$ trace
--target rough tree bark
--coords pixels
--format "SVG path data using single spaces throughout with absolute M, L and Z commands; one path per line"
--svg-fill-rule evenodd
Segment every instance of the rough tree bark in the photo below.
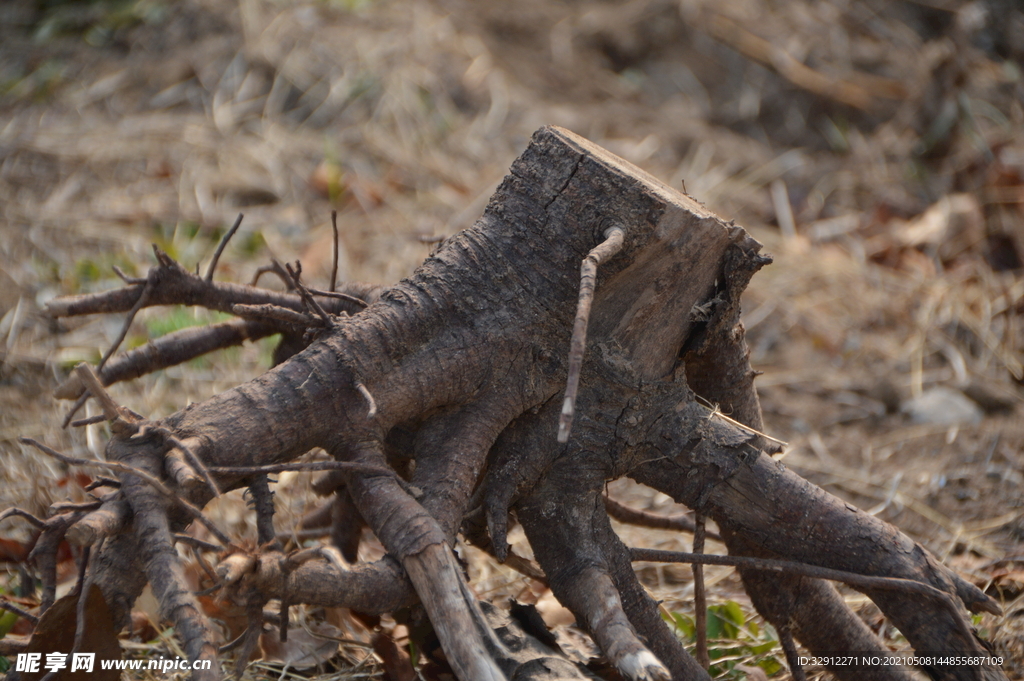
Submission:
M 108 408 L 115 429 L 106 456 L 160 479 L 176 496 L 169 497 L 132 470 L 118 471 L 120 485 L 72 536 L 84 544 L 107 537 L 91 566 L 115 617 L 124 623 L 132 603 L 148 579 L 192 658 L 216 658 L 218 642 L 183 580 L 171 536 L 193 520 L 195 513 L 219 491 L 249 485 L 256 495 L 267 466 L 291 461 L 319 446 L 340 463 L 321 480 L 322 491 L 338 495 L 332 515 L 338 523 L 350 523 L 355 509 L 388 550 L 388 557 L 372 565 L 344 566 L 327 551 L 284 555 L 272 542 L 256 550 L 233 549 L 217 569 L 229 589 L 259 606 L 276 597 L 286 604 L 340 605 L 367 612 L 387 612 L 420 599 L 460 680 L 573 677 L 562 662 L 539 653 L 528 662 L 494 631 L 467 584 L 450 549 L 459 531 L 504 559 L 509 512 L 522 523 L 550 585 L 627 679 L 708 679 L 668 629 L 630 567 L 631 553 L 613 533 L 600 493 L 607 480 L 628 475 L 717 521 L 732 554 L 780 558 L 872 576 L 901 578 L 932 587 L 926 595 L 892 587 L 865 591 L 919 651 L 982 655 L 963 608 L 995 611 L 995 604 L 896 529 L 808 484 L 769 456 L 739 317 L 739 297 L 754 272 L 768 262 L 753 239 L 691 199 L 567 130 L 540 129 L 473 227 L 449 239 L 412 277 L 381 293 L 357 287 L 348 292 L 374 302 L 366 308 L 321 295 L 326 311 L 294 293 L 271 296 L 201 280 L 167 258 L 144 280 L 104 296 L 60 300 L 51 309 L 57 315 L 126 311 L 143 304 L 194 303 L 263 318 L 221 333 L 252 336 L 284 327 L 302 351 L 257 379 L 154 423 Z M 759 612 L 818 654 L 885 651 L 828 583 L 808 577 L 743 568 L 740 573 Z M 556 441 L 579 286 L 578 266 L 616 227 L 623 232 L 622 248 L 600 265 L 571 437 L 564 446 Z M 925 669 L 935 679 L 1002 679 L 999 669 L 979 665 Z M 834 667 L 840 679 L 908 680 L 903 669 Z M 351 525 L 333 529 L 340 549 L 353 557 Z M 130 362 L 99 376 L 105 384 L 134 373 Z M 152 352 L 152 368 L 189 353 Z M 64 394 L 75 398 L 89 385 L 65 385 Z M 216 669 L 196 679 L 220 678 Z

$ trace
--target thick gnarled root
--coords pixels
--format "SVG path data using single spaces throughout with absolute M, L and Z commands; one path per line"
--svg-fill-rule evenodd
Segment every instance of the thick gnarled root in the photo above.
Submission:
M 641 641 L 633 624 L 624 609 L 619 590 L 612 578 L 602 524 L 607 524 L 607 516 L 601 498 L 603 476 L 581 457 L 568 457 L 559 460 L 531 494 L 517 504 L 516 513 L 533 547 L 536 558 L 547 574 L 550 587 L 558 599 L 576 615 L 578 623 L 587 630 L 607 657 L 629 681 L 669 681 L 674 675 Z M 676 656 L 692 679 L 708 678 L 706 674 L 682 649 L 676 641 Z M 575 482 L 571 490 L 564 485 L 568 477 Z

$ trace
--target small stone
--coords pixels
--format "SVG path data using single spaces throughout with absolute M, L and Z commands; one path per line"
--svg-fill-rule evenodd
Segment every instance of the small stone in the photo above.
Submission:
M 925 391 L 918 397 L 904 403 L 902 410 L 910 416 L 913 422 L 942 425 L 952 425 L 968 423 L 976 423 L 981 420 L 983 413 L 980 407 L 961 392 L 947 387 L 938 386 Z

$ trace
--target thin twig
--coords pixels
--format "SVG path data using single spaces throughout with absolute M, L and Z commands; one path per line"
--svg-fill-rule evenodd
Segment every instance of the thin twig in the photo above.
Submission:
M 525 576 L 547 584 L 547 576 L 536 562 L 516 554 L 514 550 L 510 548 L 504 564 Z
M 332 210 L 331 217 L 333 236 L 333 250 L 332 271 L 329 290 L 332 293 L 336 291 L 337 277 L 339 258 L 339 232 L 337 222 L 337 210 Z
M 335 324 L 326 311 L 320 305 L 300 281 L 301 269 L 301 265 L 297 261 L 295 269 L 287 262 L 285 266 L 295 285 L 297 291 L 308 308 L 314 311 L 321 319 L 325 327 L 332 328 Z
M 70 426 L 75 428 L 88 426 L 104 422 L 108 420 L 105 414 L 99 414 L 87 418 L 75 420 L 70 423 Z
M 119 278 L 127 284 L 132 285 L 141 285 L 147 283 L 145 278 L 132 277 L 126 274 L 121 268 L 113 264 L 112 269 Z
M 292 470 L 297 471 L 315 471 L 332 470 L 346 471 L 362 475 L 385 475 L 394 479 L 402 489 L 412 496 L 417 498 L 423 494 L 420 489 L 412 485 L 391 469 L 353 461 L 307 461 L 282 464 L 272 464 L 265 466 L 211 466 L 210 471 L 216 473 L 247 475 L 254 473 L 281 473 Z
M 236 304 L 231 307 L 232 313 L 240 317 L 255 320 L 272 320 L 282 322 L 303 328 L 322 326 L 321 320 L 310 315 L 271 304 L 250 305 L 246 304 Z
M 313 288 L 309 288 L 307 289 L 312 295 L 341 300 L 355 304 L 364 308 L 368 307 L 370 305 L 365 300 L 349 294 L 332 291 L 325 291 Z
M 787 447 L 789 443 L 769 435 L 763 432 L 750 427 L 724 414 L 720 409 L 719 405 L 712 403 L 697 395 L 696 398 L 698 402 L 709 408 L 712 412 L 708 415 L 708 419 L 716 417 L 721 419 L 743 431 L 753 434 L 775 443 L 783 447 Z
M 289 290 L 293 290 L 294 288 L 292 281 L 283 267 L 276 259 L 271 259 L 271 265 L 261 267 L 257 269 L 250 284 L 253 287 L 257 285 L 262 275 L 266 273 L 272 273 L 278 276 Z
M 894 577 L 870 576 L 791 561 L 748 557 L 690 553 L 641 548 L 630 548 L 631 561 L 694 563 L 705 565 L 719 565 L 773 572 L 780 572 L 844 583 L 859 589 L 878 589 L 918 593 L 938 600 L 949 610 L 966 640 L 973 640 L 974 634 L 960 615 L 960 610 L 950 595 L 928 584 L 910 579 Z
M 288 599 L 288 592 L 284 591 L 280 601 L 279 622 L 279 639 L 281 643 L 287 643 L 289 623 L 289 613 L 291 605 Z M 286 581 L 287 576 L 283 577 Z
M 18 508 L 10 508 L 0 513 L 0 521 L 12 517 L 20 517 L 29 521 L 32 525 L 38 529 L 42 529 L 46 527 L 45 521 L 28 512 Z
M 203 550 L 215 552 L 221 551 L 224 547 L 184 534 L 177 533 L 173 535 L 175 541 L 184 543 Z
M 173 366 L 218 349 L 240 345 L 246 340 L 256 340 L 278 332 L 280 325 L 267 322 L 263 319 L 254 320 L 234 319 L 205 326 L 190 327 L 169 333 L 150 341 L 144 345 L 127 351 L 111 359 L 98 375 L 103 386 L 133 379 L 169 366 Z M 82 396 L 84 387 L 78 377 L 73 375 L 53 392 L 58 399 L 73 399 Z M 72 422 L 71 425 L 77 427 L 105 420 L 102 415 Z
M 347 471 L 358 474 L 387 476 L 392 478 L 409 494 L 414 497 L 419 497 L 423 492 L 411 485 L 392 469 L 358 462 L 342 461 L 314 461 L 310 462 L 296 462 L 258 466 L 218 466 L 208 468 L 212 473 L 245 475 L 257 473 L 271 474 L 288 471 Z
M 703 570 L 701 563 L 692 563 L 691 567 L 694 581 L 695 621 L 696 645 L 696 659 L 704 669 L 709 669 L 710 663 L 707 635 L 707 604 Z M 695 513 L 694 521 L 695 527 L 693 543 L 693 553 L 703 555 L 706 531 L 705 524 L 705 517 L 699 513 Z
M 83 392 L 76 400 L 65 416 L 61 426 L 62 429 L 66 429 L 71 422 L 75 414 L 85 403 L 89 397 L 89 392 Z
M 320 546 L 320 555 L 329 563 L 335 567 L 339 572 L 344 573 L 347 569 L 347 564 L 345 558 L 341 553 L 340 549 L 335 546 Z
M 207 283 L 212 282 L 214 273 L 221 255 L 230 240 L 239 228 L 243 218 L 243 214 L 239 213 L 234 223 L 227 233 L 222 238 L 215 252 L 204 279 Z
M 106 487 L 114 489 L 118 489 L 121 487 L 121 483 L 114 479 L 99 476 L 92 482 L 83 489 L 89 492 L 101 487 Z
M 201 510 L 166 487 L 161 481 L 145 471 L 119 462 L 100 461 L 83 459 L 67 456 L 31 438 L 21 437 L 19 442 L 30 445 L 42 452 L 67 464 L 80 466 L 106 469 L 136 476 L 173 501 L 179 504 L 192 516 L 206 527 L 225 546 L 230 545 L 231 541 L 226 534 L 204 515 Z
M 50 505 L 49 513 L 52 517 L 63 513 L 76 512 L 88 512 L 96 510 L 102 505 L 102 501 L 97 500 L 89 502 L 57 502 Z
M 193 275 L 159 249 L 154 249 L 161 266 L 151 269 L 148 281 L 153 281 L 154 285 L 143 306 L 179 305 L 184 301 L 199 301 L 205 308 L 229 313 L 233 304 L 256 304 L 269 303 L 299 311 L 303 310 L 303 300 L 297 293 L 276 291 L 253 286 L 215 281 L 206 283 L 201 276 Z M 129 312 L 140 298 L 140 287 L 135 284 L 97 293 L 57 298 L 47 303 L 45 313 L 52 317 L 64 317 L 91 314 Z M 340 300 L 324 300 L 324 307 L 333 313 L 347 311 L 351 306 L 351 302 Z M 375 288 L 362 285 L 352 285 L 355 296 L 373 292 Z M 286 282 L 292 287 L 290 276 L 281 268 Z
M 289 573 L 289 574 L 304 564 L 318 558 L 323 558 L 329 561 L 331 560 L 325 555 L 323 546 L 317 546 L 298 550 L 289 554 L 280 560 L 280 567 L 283 573 Z
M 392 477 L 399 477 L 395 471 L 379 466 L 357 462 L 339 461 L 312 461 L 310 462 L 295 462 L 257 466 L 215 466 L 208 468 L 211 472 L 219 474 L 234 474 L 243 475 L 259 473 L 273 474 L 288 471 L 311 471 L 342 470 L 360 474 L 375 475 L 382 475 Z
M 193 592 L 193 595 L 198 597 L 202 596 L 206 596 L 216 592 L 224 588 L 225 584 L 222 582 L 218 582 L 208 588 Z
M 123 341 L 136 315 L 145 305 L 154 287 L 154 281 L 147 278 L 146 283 L 142 286 L 142 290 L 138 298 L 126 317 L 118 336 L 114 342 L 101 359 L 97 368 L 101 370 Z
M 367 417 L 373 419 L 377 413 L 377 406 L 374 398 L 372 394 L 369 390 L 363 383 L 360 382 L 356 384 L 356 388 L 368 403 L 368 410 Z
M 288 532 L 283 532 L 276 535 L 276 540 L 284 546 L 290 541 L 300 542 L 309 539 L 317 539 L 322 538 L 328 535 L 330 531 L 330 527 L 325 526 L 321 527 L 295 530 Z
M 752 60 L 756 60 L 793 84 L 818 96 L 831 99 L 861 110 L 871 110 L 875 105 L 875 97 L 868 89 L 850 80 L 833 77 L 806 65 L 783 48 L 773 44 L 748 30 L 739 23 L 723 14 L 713 13 L 707 19 L 702 27 L 709 35 L 723 42 Z M 889 78 L 869 77 L 876 95 L 891 99 L 903 99 L 906 95 L 905 86 L 900 82 Z M 864 79 L 866 74 L 854 74 Z
M 257 533 L 258 543 L 262 545 L 275 540 L 276 538 L 273 525 L 274 508 L 273 493 L 269 487 L 267 474 L 257 474 L 253 479 L 248 488 L 256 515 Z
M 585 348 L 588 322 L 596 284 L 597 269 L 601 262 L 617 254 L 623 246 L 624 232 L 621 227 L 612 227 L 605 232 L 605 240 L 587 254 L 581 265 L 580 284 L 578 304 L 570 347 L 566 392 L 559 424 L 557 439 L 559 443 L 567 443 L 570 434 L 574 415 L 580 375 Z
M 79 564 L 79 570 L 76 584 L 71 593 L 78 593 L 76 605 L 76 626 L 72 652 L 80 652 L 82 640 L 85 630 L 85 613 L 88 595 L 92 582 L 92 575 L 87 575 L 88 564 L 91 553 L 91 546 L 85 546 L 82 551 Z
M 100 407 L 106 420 L 111 421 L 124 416 L 123 411 L 105 389 L 92 367 L 87 362 L 80 362 L 74 370 L 86 389 L 96 400 Z M 131 422 L 132 418 L 128 417 L 124 420 Z
M 219 647 L 218 652 L 221 656 L 238 648 L 246 638 L 250 627 L 247 626 L 246 630 L 241 634 L 231 641 Z M 236 672 L 236 677 L 241 679 L 241 675 Z
M 0 609 L 12 612 L 25 619 L 34 625 L 38 623 L 39 619 L 37 615 L 31 613 L 17 605 L 5 599 L 0 598 Z
M 206 560 L 197 546 L 191 546 L 192 553 L 201 568 L 214 585 L 219 586 L 223 586 L 223 581 L 217 575 L 215 571 Z
M 623 504 L 608 496 L 604 496 L 604 504 L 609 516 L 623 523 L 656 529 L 663 529 L 693 533 L 696 529 L 694 521 L 690 516 L 685 513 L 671 516 L 666 516 L 632 508 Z M 706 537 L 711 539 L 720 540 L 720 535 L 713 531 L 706 531 Z

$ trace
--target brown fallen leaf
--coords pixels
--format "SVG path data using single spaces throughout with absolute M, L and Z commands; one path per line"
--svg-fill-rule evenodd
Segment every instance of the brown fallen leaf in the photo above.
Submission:
M 408 654 L 396 644 L 393 638 L 386 633 L 380 632 L 373 636 L 372 643 L 373 650 L 382 660 L 385 672 L 385 676 L 388 681 L 415 681 L 417 677 Z
M 91 653 L 95 656 L 91 671 L 78 670 L 72 673 L 72 654 L 77 624 L 78 594 L 70 594 L 59 599 L 43 614 L 34 631 L 25 653 L 41 655 L 37 672 L 22 672 L 21 681 L 38 681 L 51 670 L 46 667 L 48 656 L 59 659 L 63 656 L 64 666 L 58 670 L 54 681 L 119 681 L 120 670 L 102 669 L 101 660 L 121 660 L 122 654 L 108 607 L 99 587 L 92 585 L 88 591 L 85 609 L 84 631 L 78 653 Z
M 288 641 L 281 643 L 277 629 L 260 635 L 260 644 L 265 662 L 283 664 L 292 669 L 300 670 L 315 667 L 333 658 L 337 652 L 340 639 L 345 633 L 327 622 L 311 623 L 308 627 L 298 627 L 288 631 Z
M 0 562 L 23 562 L 26 558 L 30 549 L 25 543 L 0 537 Z

